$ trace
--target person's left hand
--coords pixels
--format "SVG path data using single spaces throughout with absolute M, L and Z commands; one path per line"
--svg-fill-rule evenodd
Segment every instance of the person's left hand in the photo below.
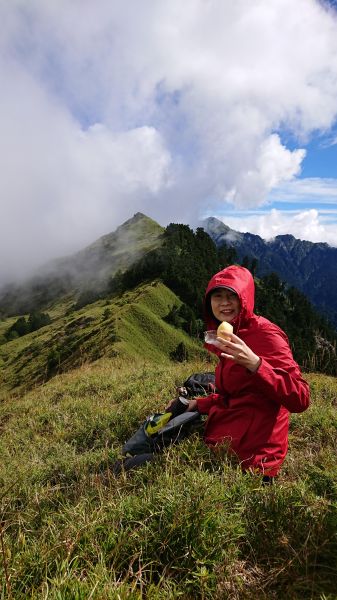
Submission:
M 230 341 L 225 340 L 218 336 L 216 346 L 222 351 L 220 356 L 232 360 L 238 364 L 248 369 L 249 371 L 254 372 L 258 369 L 261 363 L 261 358 L 256 355 L 246 344 L 244 341 L 233 333 L 229 333 Z
M 195 411 L 199 410 L 197 408 L 197 400 L 195 399 L 191 399 L 189 402 L 187 410 L 187 412 Z

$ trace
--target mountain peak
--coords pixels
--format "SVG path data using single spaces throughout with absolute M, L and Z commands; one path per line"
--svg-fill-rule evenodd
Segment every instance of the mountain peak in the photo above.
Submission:
M 215 217 L 209 217 L 204 220 L 204 222 L 207 227 L 214 229 L 221 228 L 222 232 L 230 231 L 230 228 L 222 222 L 222 221 Z
M 74 254 L 48 263 L 40 273 L 20 285 L 20 289 L 9 286 L 8 290 L 0 291 L 0 306 L 6 314 L 18 314 L 28 312 L 36 305 L 43 306 L 50 300 L 54 300 L 68 293 L 79 293 L 85 290 L 92 290 L 96 293 L 107 288 L 108 283 L 118 270 L 124 271 L 134 262 L 161 244 L 161 237 L 164 230 L 159 224 L 142 213 L 137 212 L 134 216 L 122 224 L 115 231 L 101 237 L 88 246 Z
M 123 223 L 117 228 L 116 232 L 119 231 L 127 230 L 136 226 L 137 228 L 140 224 L 143 228 L 144 226 L 148 227 L 148 226 L 157 228 L 160 227 L 155 221 L 141 212 L 137 212 L 129 219 Z M 112 234 L 107 234 L 110 235 Z
M 224 243 L 229 244 L 234 244 L 242 238 L 243 234 L 237 231 L 233 230 L 218 219 L 214 217 L 209 217 L 203 221 L 202 224 L 206 232 L 215 242 L 218 246 Z

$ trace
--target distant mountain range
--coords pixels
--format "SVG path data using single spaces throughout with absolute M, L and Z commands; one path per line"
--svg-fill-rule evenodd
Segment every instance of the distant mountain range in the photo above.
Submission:
M 267 242 L 257 235 L 249 233 L 243 233 L 233 230 L 214 217 L 210 217 L 201 223 L 203 227 L 218 247 L 224 244 L 235 248 L 240 262 L 246 256 L 251 259 L 256 258 L 258 260 L 256 274 L 262 276 L 275 271 L 280 278 L 291 286 L 295 287 L 305 294 L 317 309 L 331 320 L 333 324 L 337 327 L 337 248 L 332 247 L 325 243 L 314 243 L 297 239 L 291 235 L 280 235 Z
M 141 213 L 136 213 L 133 217 L 124 223 L 113 232 L 100 238 L 92 244 L 74 255 L 48 263 L 39 274 L 23 283 L 7 286 L 0 291 L 0 314 L 11 315 L 27 313 L 37 308 L 46 307 L 48 303 L 69 295 L 77 296 L 87 291 L 104 292 L 110 279 L 119 271 L 124 271 L 140 258 L 161 244 L 161 239 L 164 229 L 157 223 Z M 256 235 L 234 231 L 216 218 L 212 217 L 202 222 L 202 226 L 218 247 L 224 244 L 235 248 L 240 263 L 246 257 L 257 260 L 257 275 L 262 276 L 275 271 L 282 280 L 304 293 L 317 309 L 331 320 L 335 327 L 337 326 L 337 249 L 324 243 L 315 243 L 299 240 L 290 235 L 277 236 L 271 241 L 266 241 Z

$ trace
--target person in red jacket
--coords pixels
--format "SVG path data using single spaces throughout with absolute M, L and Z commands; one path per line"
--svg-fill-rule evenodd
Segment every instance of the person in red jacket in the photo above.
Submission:
M 233 324 L 233 333 L 229 334 L 230 342 L 218 337 L 215 344 L 204 344 L 207 349 L 217 354 L 219 359 L 216 369 L 216 393 L 190 401 L 188 410 L 196 410 L 208 416 L 205 426 L 205 442 L 210 446 L 226 444 L 231 452 L 236 454 L 243 470 L 263 473 L 266 482 L 277 475 L 287 453 L 288 441 L 289 413 L 305 411 L 309 404 L 309 387 L 293 357 L 286 334 L 276 325 L 264 317 L 254 314 L 254 281 L 250 272 L 244 267 L 232 265 L 213 276 L 208 285 L 204 302 L 207 330 L 215 330 L 223 320 Z

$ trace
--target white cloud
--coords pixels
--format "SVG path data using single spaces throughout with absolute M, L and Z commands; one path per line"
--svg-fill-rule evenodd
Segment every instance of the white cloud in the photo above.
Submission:
M 301 149 L 290 152 L 280 142 L 279 135 L 273 134 L 263 141 L 260 147 L 256 149 L 255 167 L 243 173 L 238 188 L 233 188 L 230 192 L 230 196 L 232 201 L 237 207 L 246 208 L 253 206 L 261 205 L 265 203 L 267 192 L 275 187 L 281 182 L 290 180 L 299 173 L 302 160 L 305 155 L 305 151 Z
M 222 221 L 231 228 L 237 231 L 254 233 L 266 240 L 272 239 L 278 235 L 292 234 L 295 238 L 315 242 L 325 241 L 332 246 L 337 246 L 337 235 L 336 231 L 337 209 L 333 215 L 335 223 L 330 223 L 325 214 L 321 214 L 315 209 L 311 209 L 303 211 L 296 211 L 282 212 L 276 209 L 272 209 L 261 214 L 252 214 L 239 217 L 227 216 L 221 218 Z
M 337 54 L 336 17 L 315 0 L 238 0 L 232 3 L 221 0 L 144 0 L 140 2 L 100 0 L 94 3 L 89 0 L 0 0 L 2 31 L 0 43 L 1 126 L 6 133 L 0 137 L 0 158 L 4 173 L 0 190 L 2 222 L 1 254 L 6 253 L 6 272 L 19 271 L 43 258 L 69 251 L 112 229 L 139 209 L 162 221 L 194 220 L 205 206 L 235 205 L 242 208 L 263 205 L 272 189 L 294 179 L 300 170 L 304 152 L 301 148 L 315 131 L 328 131 L 337 116 Z M 288 148 L 277 132 L 285 128 L 299 140 L 297 149 Z M 0 267 L 0 280 L 5 274 L 4 267 Z M 24 251 L 18 251 L 18 238 Z
M 0 256 L 7 258 L 1 262 L 0 276 L 24 275 L 32 263 L 38 264 L 56 255 L 77 250 L 83 244 L 92 242 L 95 238 L 114 229 L 125 219 L 138 210 L 138 201 L 145 205 L 158 191 L 169 185 L 170 171 L 170 155 L 159 132 L 154 127 L 144 126 L 117 133 L 102 124 L 92 126 L 85 130 L 81 129 L 78 122 L 58 103 L 54 102 L 32 79 L 20 70 L 15 71 L 15 64 L 11 72 L 11 87 L 2 86 L 2 106 L 7 108 L 0 112 L 0 126 L 4 151 L 2 157 L 1 195 L 4 206 L 1 212 Z M 25 98 L 24 102 L 18 101 L 13 105 L 12 98 Z M 10 121 L 6 117 L 9 112 L 12 117 Z

